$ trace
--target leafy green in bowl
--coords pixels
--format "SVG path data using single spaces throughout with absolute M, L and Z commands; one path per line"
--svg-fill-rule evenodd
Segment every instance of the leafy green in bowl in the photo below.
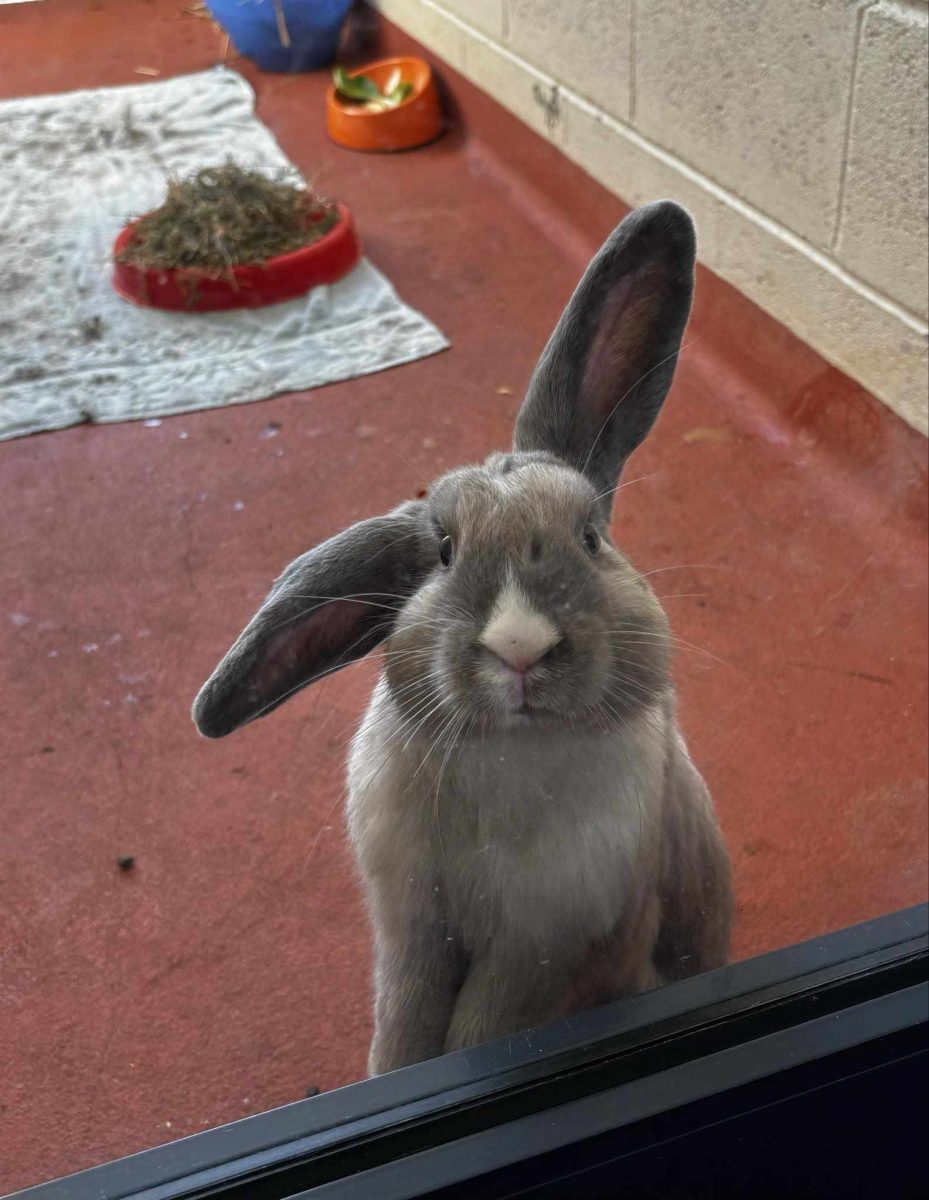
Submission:
M 396 107 L 408 98 L 413 92 L 413 84 L 402 79 L 399 68 L 394 70 L 382 90 L 374 80 L 364 75 L 350 75 L 342 66 L 337 66 L 332 73 L 338 96 L 343 100 L 357 104 L 366 110 L 374 112 L 385 111 Z

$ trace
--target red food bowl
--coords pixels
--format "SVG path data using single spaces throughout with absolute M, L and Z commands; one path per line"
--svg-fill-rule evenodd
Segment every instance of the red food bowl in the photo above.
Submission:
M 151 269 L 120 261 L 120 255 L 133 239 L 138 221 L 133 221 L 120 232 L 114 245 L 113 287 L 122 297 L 139 305 L 169 310 L 200 312 L 268 305 L 292 299 L 319 285 L 333 283 L 345 276 L 359 261 L 362 250 L 351 213 L 345 206 L 337 203 L 338 221 L 325 235 L 312 244 L 256 264 L 233 265 L 228 275 L 217 277 L 197 267 Z

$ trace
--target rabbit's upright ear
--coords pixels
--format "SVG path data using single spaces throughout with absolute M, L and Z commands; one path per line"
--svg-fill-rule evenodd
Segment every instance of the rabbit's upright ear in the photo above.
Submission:
M 199 731 L 207 737 L 218 738 L 268 712 L 309 683 L 363 656 L 390 633 L 397 613 L 431 568 L 436 553 L 424 504 L 413 501 L 387 515 L 362 521 L 292 562 L 274 586 L 268 598 L 228 652 L 196 697 L 192 714 Z
M 539 360 L 517 420 L 514 443 L 517 450 L 543 450 L 554 454 L 588 475 L 600 490 L 613 487 L 629 454 L 646 438 L 670 387 L 692 300 L 695 254 L 695 235 L 692 220 L 685 210 L 668 200 L 640 207 L 621 222 L 591 262 Z

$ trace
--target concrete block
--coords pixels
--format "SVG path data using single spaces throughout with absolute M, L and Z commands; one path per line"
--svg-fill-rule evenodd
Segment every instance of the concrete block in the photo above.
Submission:
M 514 59 L 506 51 L 483 41 L 469 39 L 466 46 L 464 72 L 471 81 L 519 117 L 533 129 L 558 145 L 563 145 L 567 137 L 568 111 L 560 87 L 546 75 Z
M 656 152 L 635 134 L 600 118 L 588 107 L 568 106 L 566 153 L 605 186 L 633 205 L 664 197 L 673 198 L 690 210 L 698 226 L 698 258 L 844 371 L 864 385 L 914 427 L 929 433 L 929 348 L 924 327 L 878 303 L 820 256 L 804 253 L 799 239 L 780 235 L 771 222 L 755 220 L 744 206 L 734 207 L 717 188 L 705 186 L 692 172 L 682 171 L 670 156 Z
M 632 0 L 586 0 L 582 3 L 567 4 L 559 0 L 507 0 L 509 47 L 518 55 L 616 117 L 626 120 L 630 117 L 631 61 L 633 23 Z
M 705 0 L 687 4 L 678 0 L 650 0 L 637 6 L 634 125 L 648 137 L 823 249 L 829 249 L 835 225 L 860 0 Z
M 504 36 L 504 0 L 440 0 L 440 6 L 483 33 L 496 40 L 502 40 Z
M 851 271 L 925 319 L 929 313 L 929 232 L 926 215 L 929 202 L 929 22 L 926 8 L 884 1 L 865 14 L 859 53 L 837 256 Z
M 463 71 L 465 47 L 468 36 L 455 22 L 449 20 L 442 11 L 424 4 L 419 0 L 376 0 L 376 7 L 384 16 L 421 42 L 456 70 Z

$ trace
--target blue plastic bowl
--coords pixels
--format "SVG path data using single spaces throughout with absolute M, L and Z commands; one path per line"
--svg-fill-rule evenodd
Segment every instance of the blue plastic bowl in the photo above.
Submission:
M 206 0 L 213 17 L 229 35 L 238 52 L 252 60 L 261 69 L 274 72 L 301 72 L 327 67 L 335 59 L 342 27 L 353 0 L 280 0 L 277 8 L 273 0 Z M 282 11 L 290 42 L 290 46 L 284 46 L 281 41 L 278 22 L 278 8 Z

